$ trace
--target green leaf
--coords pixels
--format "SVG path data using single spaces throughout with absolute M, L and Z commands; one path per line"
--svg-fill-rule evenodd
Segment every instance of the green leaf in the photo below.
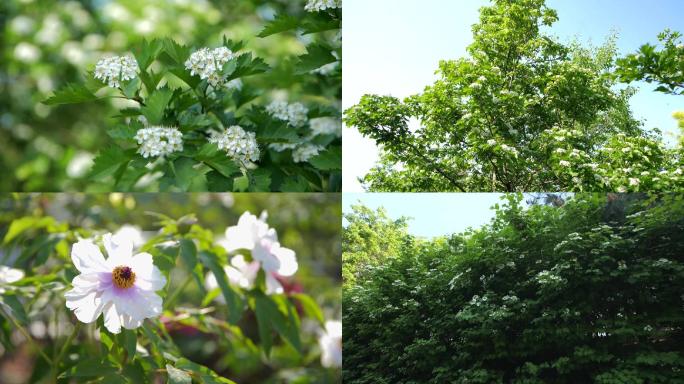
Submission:
M 218 150 L 216 144 L 208 143 L 203 146 L 195 156 L 195 159 L 204 163 L 221 174 L 226 177 L 230 177 L 234 174 L 239 171 L 239 167 L 223 152 Z
M 216 171 L 213 170 L 206 175 L 207 181 L 207 186 L 210 192 L 227 192 L 233 190 L 233 186 L 232 179 L 227 178 Z
M 291 296 L 299 301 L 305 314 L 309 317 L 317 321 L 321 326 L 325 326 L 325 319 L 323 315 L 322 311 L 315 301 L 309 296 L 305 294 L 301 293 L 296 293 Z
M 171 39 L 167 38 L 162 40 L 163 50 L 174 60 L 176 64 L 183 66 L 185 62 L 190 55 L 190 47 L 179 44 Z
M 159 89 L 154 90 L 152 94 L 147 98 L 145 106 L 140 108 L 150 125 L 156 125 L 161 124 L 165 109 L 167 106 L 173 95 L 173 91 L 168 88 L 164 87 Z
M 271 330 L 275 330 L 280 336 L 294 347 L 297 351 L 301 353 L 301 342 L 299 336 L 299 331 L 295 324 L 279 309 L 279 305 L 275 302 L 273 298 L 262 293 L 254 293 L 254 302 L 255 306 L 254 310 L 256 315 L 260 338 L 262 344 L 266 355 L 270 354 L 272 343 Z
M 191 384 L 192 380 L 190 375 L 186 371 L 178 369 L 173 366 L 169 364 L 166 364 L 166 369 L 168 377 L 167 384 Z
M 15 294 L 8 294 L 6 293 L 2 296 L 0 296 L 0 305 L 3 304 L 8 306 L 12 310 L 7 314 L 14 318 L 19 324 L 24 325 L 28 324 L 28 317 L 25 310 L 23 306 Z M 1 308 L 6 311 L 8 308 Z
M 205 266 L 207 266 L 214 275 L 226 301 L 226 304 L 228 308 L 228 321 L 234 325 L 242 316 L 243 304 L 242 299 L 234 289 L 229 284 L 224 270 L 216 254 L 206 251 L 202 251 L 200 254 L 200 259 Z
M 274 34 L 283 32 L 295 29 L 298 27 L 300 20 L 296 17 L 281 13 L 268 23 L 257 36 L 263 38 Z
M 199 364 L 193 362 L 184 358 L 179 358 L 174 365 L 178 368 L 193 372 L 197 374 L 198 381 L 201 383 L 212 384 L 236 384 L 232 381 L 227 379 L 220 376 L 212 370 L 206 367 Z
M 91 90 L 80 84 L 69 83 L 61 89 L 56 91 L 47 99 L 43 101 L 43 104 L 50 105 L 68 104 L 83 103 L 99 99 Z
M 326 46 L 319 44 L 313 44 L 307 47 L 307 53 L 299 57 L 299 60 L 296 66 L 298 73 L 307 73 L 324 65 L 331 63 L 336 62 L 337 58 L 332 53 L 332 49 Z
M 123 329 L 120 335 L 123 343 L 122 347 L 126 352 L 129 360 L 132 360 L 134 357 L 136 352 L 137 338 L 137 334 L 135 330 Z
M 155 39 L 149 42 L 148 42 L 144 37 L 139 44 L 133 51 L 135 57 L 137 61 L 141 71 L 146 71 L 147 67 L 154 61 L 159 53 L 162 49 L 162 41 Z
M 226 81 L 228 81 L 239 78 L 263 73 L 269 70 L 271 68 L 260 58 L 252 58 L 252 52 L 241 54 L 235 58 L 232 59 L 224 65 L 224 68 L 229 68 L 233 69 L 226 74 Z
M 339 29 L 341 28 L 341 19 L 338 17 L 333 17 L 330 13 L 324 12 L 317 12 L 319 13 L 312 14 L 307 17 L 302 24 L 302 30 L 304 35 L 314 33 L 324 32 L 325 31 Z
M 280 189 L 283 192 L 305 192 L 309 187 L 309 182 L 303 176 L 299 175 L 290 176 L 281 184 Z
M 102 360 L 96 357 L 88 358 L 82 360 L 73 367 L 60 375 L 59 378 L 74 377 L 100 377 L 116 373 L 118 371 L 113 364 L 107 360 Z
M 308 162 L 316 168 L 320 170 L 337 170 L 341 169 L 342 165 L 342 161 L 341 146 L 334 146 L 321 153 L 314 157 L 310 158 Z
M 12 221 L 6 234 L 3 241 L 4 244 L 7 244 L 13 240 L 18 236 L 24 232 L 30 229 L 39 229 L 47 227 L 55 224 L 54 218 L 50 217 L 39 217 L 27 216 Z
M 141 82 L 140 78 L 136 77 L 128 81 L 124 81 L 122 84 L 122 91 L 125 96 L 130 99 L 136 98 L 135 97 L 140 87 Z
M 107 134 L 112 138 L 116 140 L 130 141 L 134 141 L 134 138 L 138 130 L 134 127 L 129 125 L 119 125 L 115 127 L 107 130 Z
M 197 253 L 197 249 L 194 242 L 191 239 L 180 239 L 180 254 L 183 264 L 192 275 L 200 291 L 203 295 L 205 294 L 203 270 L 202 265 L 198 263 Z
M 190 187 L 195 179 L 203 177 L 204 173 L 206 173 L 206 167 L 202 170 L 197 169 L 196 165 L 199 165 L 193 159 L 185 157 L 180 157 L 173 162 L 173 168 L 175 176 L 175 185 L 183 191 L 187 191 Z
M 253 171 L 249 174 L 250 178 L 249 191 L 254 192 L 265 192 L 270 191 L 271 179 L 271 171 L 264 168 L 260 168 Z
M 94 159 L 94 163 L 89 175 L 94 179 L 99 180 L 115 174 L 119 170 L 127 165 L 131 158 L 125 151 L 118 147 L 109 147 L 98 154 L 98 156 Z
M 249 181 L 249 177 L 245 175 L 239 177 L 237 177 L 233 179 L 233 191 L 239 192 L 243 192 L 246 191 L 249 187 L 250 182 Z

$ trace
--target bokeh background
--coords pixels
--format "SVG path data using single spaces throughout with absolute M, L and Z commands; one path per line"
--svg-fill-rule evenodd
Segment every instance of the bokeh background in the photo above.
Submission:
M 0 4 L 0 154 L 0 191 L 86 191 L 88 187 L 85 177 L 95 154 L 109 142 L 106 131 L 114 122 L 112 118 L 122 99 L 108 99 L 89 104 L 51 107 L 41 103 L 55 90 L 70 82 L 81 82 L 103 54 L 128 52 L 133 45 L 145 38 L 170 37 L 181 43 L 194 47 L 219 45 L 223 37 L 246 41 L 246 49 L 263 58 L 273 69 L 265 75 L 244 80 L 263 90 L 262 98 L 286 95 L 305 102 L 314 98 L 324 98 L 339 105 L 341 94 L 341 76 L 324 83 L 300 82 L 292 70 L 296 56 L 306 52 L 305 45 L 312 36 L 293 33 L 278 34 L 264 38 L 255 37 L 277 13 L 304 14 L 304 0 L 2 0 Z
M 126 224 L 134 226 L 148 239 L 160 230 L 158 213 L 189 224 L 196 223 L 213 232 L 216 240 L 222 236 L 228 226 L 236 225 L 239 217 L 246 211 L 257 214 L 267 210 L 269 226 L 276 228 L 281 245 L 296 251 L 299 268 L 295 275 L 283 284 L 288 293 L 302 292 L 312 297 L 320 307 L 326 320 L 339 320 L 341 316 L 341 194 L 287 194 L 283 193 L 213 194 L 209 193 L 187 194 L 129 194 L 114 193 L 106 194 L 0 194 L 0 239 L 4 237 L 12 220 L 26 216 L 39 217 L 50 216 L 72 228 L 81 228 L 99 232 L 115 232 Z M 322 328 L 311 319 L 303 319 L 301 333 L 305 353 L 299 357 L 289 345 L 280 343 L 274 347 L 270 359 L 266 359 L 254 346 L 229 335 L 203 332 L 192 326 L 191 322 L 162 319 L 186 358 L 208 367 L 238 383 L 339 383 L 339 369 L 322 367 L 318 339 Z M 31 324 L 28 329 L 39 344 L 49 351 L 55 347 L 53 340 L 63 340 L 75 320 L 68 317 L 61 293 L 51 294 L 47 288 L 35 301 L 45 300 L 43 310 L 29 314 Z M 0 346 L 0 383 L 31 383 L 42 362 L 9 323 L 2 321 L 2 333 L 9 332 L 13 350 Z M 183 284 L 188 278 L 186 269 L 178 267 L 172 270 L 169 292 L 180 291 L 173 307 L 177 309 L 217 307 L 209 316 L 221 318 L 220 303 L 202 304 L 203 296 L 195 283 Z M 44 275 L 47 266 L 36 266 L 33 261 L 24 257 L 24 250 L 6 245 L 0 245 L 0 265 L 7 265 L 24 270 L 27 277 Z M 247 338 L 257 338 L 256 320 L 247 313 L 238 324 Z M 95 349 L 99 343 L 93 340 L 91 344 Z M 41 231 L 36 231 L 37 240 Z M 34 303 L 33 308 L 41 307 Z

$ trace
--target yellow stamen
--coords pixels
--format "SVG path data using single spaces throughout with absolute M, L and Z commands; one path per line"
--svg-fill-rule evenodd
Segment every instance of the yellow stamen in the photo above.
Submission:
M 112 273 L 112 280 L 118 288 L 126 289 L 132 287 L 135 281 L 135 274 L 130 267 L 126 266 L 117 266 Z

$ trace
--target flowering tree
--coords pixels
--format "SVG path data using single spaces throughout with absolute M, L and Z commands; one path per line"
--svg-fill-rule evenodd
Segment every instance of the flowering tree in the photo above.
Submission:
M 496 216 L 489 225 L 447 238 L 420 241 L 396 254 L 386 254 L 386 261 L 361 276 L 355 285 L 344 287 L 345 359 L 343 373 L 344 383 L 385 383 L 408 382 L 435 383 L 681 383 L 684 355 L 681 346 L 683 316 L 684 248 L 682 200 L 676 195 L 578 194 L 563 203 L 522 207 L 522 196 L 508 196 L 506 203 L 496 207 Z
M 679 166 L 679 150 L 666 149 L 658 134 L 643 131 L 629 111 L 628 100 L 633 90 L 616 90 L 613 76 L 615 48 L 612 38 L 600 48 L 585 48 L 577 44 L 565 45 L 541 31 L 558 20 L 556 12 L 545 6 L 544 0 L 494 0 L 492 5 L 481 9 L 480 22 L 473 26 L 474 42 L 467 48 L 470 56 L 440 63 L 438 80 L 422 93 L 402 100 L 389 96 L 366 95 L 345 113 L 346 122 L 377 143 L 382 148 L 380 162 L 361 180 L 370 191 L 491 191 L 666 190 L 678 188 L 682 181 L 682 170 Z M 409 119 L 418 119 L 419 127 L 410 126 Z
M 173 383 L 227 383 L 256 380 L 255 373 L 263 380 L 280 375 L 279 370 L 298 369 L 292 377 L 319 382 L 335 382 L 341 365 L 341 325 L 330 312 L 319 307 L 320 293 L 328 288 L 318 282 L 316 298 L 305 293 L 298 277 L 304 273 L 309 278 L 310 259 L 298 257 L 296 249 L 287 247 L 294 237 L 272 227 L 265 212 L 258 216 L 245 212 L 226 229 L 223 236 L 216 235 L 192 215 L 177 220 L 155 213 L 154 232 L 143 232 L 136 225 L 122 225 L 113 233 L 74 225 L 47 215 L 15 215 L 13 221 L 0 224 L 2 262 L 13 266 L 0 266 L 0 342 L 3 347 L 0 362 L 5 372 L 4 355 L 22 356 L 14 351 L 26 341 L 31 348 L 23 354 L 37 353 L 31 382 L 100 380 L 118 383 L 156 382 L 162 377 Z M 309 202 L 311 215 L 340 201 L 319 199 Z M 72 212 L 58 201 L 45 200 L 44 207 Z M 33 204 L 25 195 L 16 200 L 17 214 L 24 203 Z M 320 232 L 316 235 L 339 241 L 339 235 Z M 327 241 L 322 245 L 330 251 L 334 245 Z

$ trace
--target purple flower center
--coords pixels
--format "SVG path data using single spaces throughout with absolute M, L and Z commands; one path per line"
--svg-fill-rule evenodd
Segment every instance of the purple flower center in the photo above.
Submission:
M 134 285 L 136 275 L 130 267 L 126 266 L 117 266 L 112 273 L 112 280 L 115 285 L 119 288 L 124 289 L 130 288 Z

